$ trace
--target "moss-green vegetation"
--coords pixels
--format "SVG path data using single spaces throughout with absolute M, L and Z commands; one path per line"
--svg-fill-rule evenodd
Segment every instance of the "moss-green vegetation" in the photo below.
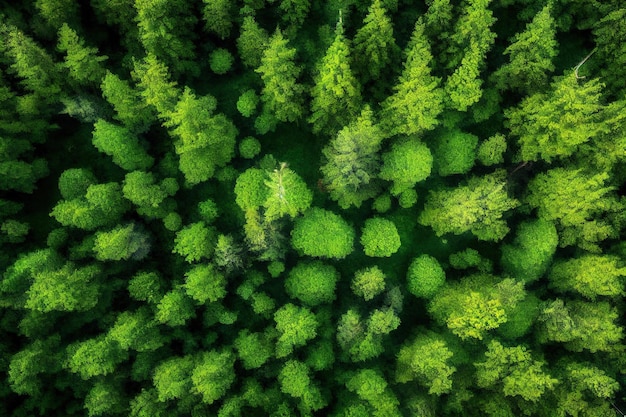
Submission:
M 512 417 L 613 416 L 626 411 L 624 326 L 626 269 L 626 23 L 626 7 L 619 0 L 430 0 L 423 2 L 388 0 L 25 0 L 0 3 L 0 417 L 304 416 L 355 417 L 451 416 Z

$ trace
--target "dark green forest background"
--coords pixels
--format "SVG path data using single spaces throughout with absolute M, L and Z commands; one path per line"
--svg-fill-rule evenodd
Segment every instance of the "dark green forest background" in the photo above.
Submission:
M 620 0 L 373 0 L 39 0 L 0 2 L 0 416 L 334 416 L 357 417 L 432 416 L 615 416 L 626 410 L 624 325 L 626 149 L 626 5 Z

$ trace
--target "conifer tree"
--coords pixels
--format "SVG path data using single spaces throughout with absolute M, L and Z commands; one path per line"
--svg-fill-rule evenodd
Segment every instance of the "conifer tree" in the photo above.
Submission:
M 311 91 L 311 115 L 309 119 L 314 133 L 323 133 L 333 135 L 343 127 L 348 125 L 358 114 L 361 104 L 361 87 L 352 72 L 349 45 L 344 33 L 341 17 L 336 27 L 334 40 L 319 63 L 314 79 L 315 83 Z
M 377 80 L 380 76 L 383 70 L 391 63 L 398 51 L 393 34 L 392 22 L 387 15 L 381 0 L 373 0 L 364 19 L 363 24 L 356 33 L 353 44 L 353 50 L 355 66 L 358 72 L 362 75 L 364 83 L 370 80 Z
M 428 40 L 424 32 L 424 24 L 419 19 L 416 24 L 409 44 L 406 49 L 406 56 L 403 68 L 402 74 L 394 86 L 394 93 L 385 100 L 382 105 L 381 123 L 388 134 L 402 134 L 407 135 L 420 134 L 435 127 L 438 123 L 437 118 L 443 109 L 443 92 L 439 86 L 440 80 L 432 75 L 430 66 L 433 61 Z
M 229 37 L 233 24 L 233 19 L 234 5 L 232 0 L 203 0 L 202 12 L 205 30 L 216 35 L 223 40 Z
M 549 73 L 554 70 L 553 59 L 557 54 L 556 29 L 556 24 L 552 15 L 553 5 L 549 3 L 541 9 L 523 31 L 514 36 L 511 43 L 503 53 L 509 56 L 509 61 L 492 74 L 499 88 L 510 88 L 525 93 L 533 93 L 542 91 L 547 85 Z
M 295 63 L 296 49 L 288 47 L 288 39 L 284 38 L 281 32 L 279 28 L 270 39 L 261 59 L 261 64 L 256 71 L 261 74 L 264 86 L 261 92 L 261 99 L 268 110 L 280 121 L 296 121 L 302 117 L 304 110 L 304 102 L 303 98 L 304 86 L 296 82 L 301 70 Z
M 80 38 L 77 32 L 64 23 L 59 30 L 59 38 L 57 48 L 66 54 L 64 61 L 64 65 L 69 72 L 70 76 L 78 85 L 97 86 L 101 83 L 105 71 L 101 63 L 109 58 L 105 56 L 97 56 L 98 49 L 86 46 L 84 40 Z
M 305 211 L 311 205 L 312 199 L 312 192 L 307 188 L 306 184 L 300 177 L 300 176 L 289 168 L 286 163 L 281 163 L 279 168 L 269 173 L 265 183 L 268 189 L 266 200 L 262 203 L 265 209 L 264 215 L 266 220 L 271 221 L 278 219 L 285 216 L 295 217 Z
M 128 81 L 124 80 L 107 70 L 100 87 L 104 98 L 112 105 L 115 111 L 114 118 L 122 123 L 126 128 L 135 133 L 143 133 L 150 125 L 153 121 L 155 117 L 151 108 L 143 101 L 140 93 L 137 89 L 132 87 Z
M 381 129 L 373 122 L 373 113 L 368 106 L 365 106 L 357 120 L 340 130 L 336 137 L 322 150 L 326 162 L 320 169 L 324 177 L 324 181 L 332 199 L 336 200 L 343 209 L 353 206 L 360 207 L 363 201 L 375 197 L 380 187 L 376 180 L 376 176 L 380 165 L 380 158 L 378 154 L 383 136 Z
M 241 60 L 246 67 L 253 68 L 257 68 L 261 63 L 261 59 L 269 41 L 269 35 L 264 29 L 260 27 L 253 16 L 245 16 L 240 29 L 240 34 L 237 40 L 237 46 Z

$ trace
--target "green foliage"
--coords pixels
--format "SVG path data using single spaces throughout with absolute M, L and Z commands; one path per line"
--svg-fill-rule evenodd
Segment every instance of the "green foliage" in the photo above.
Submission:
M 415 135 L 434 128 L 438 123 L 437 119 L 443 109 L 443 93 L 439 86 L 439 78 L 431 76 L 431 67 L 432 59 L 428 40 L 424 33 L 424 25 L 422 21 L 417 20 L 410 42 L 405 51 L 406 56 L 402 74 L 394 86 L 394 93 L 383 102 L 381 118 L 385 130 L 391 134 Z
M 226 281 L 224 275 L 218 271 L 212 264 L 196 265 L 185 274 L 186 281 L 185 284 L 185 291 L 190 297 L 200 304 L 208 302 L 215 302 L 225 297 L 226 293 Z
M 351 288 L 355 295 L 364 298 L 365 301 L 369 301 L 382 292 L 385 288 L 385 275 L 377 265 L 372 267 L 358 270 L 355 274 L 351 282 Z
M 543 371 L 544 362 L 533 359 L 530 352 L 524 346 L 506 347 L 494 339 L 489 343 L 484 362 L 475 363 L 476 368 L 477 382 L 480 387 L 501 387 L 505 396 L 519 396 L 525 400 L 535 402 L 541 398 L 546 391 L 550 391 L 559 381 Z
M 383 218 L 375 217 L 366 220 L 363 228 L 362 228 L 360 241 L 366 255 L 372 257 L 389 257 L 398 251 L 401 245 L 400 238 L 395 224 L 391 221 Z
M 131 86 L 130 83 L 107 70 L 100 86 L 104 98 L 112 105 L 115 111 L 114 118 L 119 121 L 132 132 L 136 132 L 141 133 L 148 129 L 154 118 L 152 109 L 144 102 L 139 91 Z
M 481 164 L 485 166 L 490 166 L 504 162 L 504 155 L 503 155 L 507 148 L 507 144 L 505 136 L 501 134 L 496 134 L 481 142 L 477 152 L 476 157 Z
M 234 62 L 234 58 L 230 52 L 226 49 L 222 48 L 218 48 L 211 52 L 209 56 L 209 65 L 212 71 L 217 74 L 221 75 L 225 74 L 231 69 Z
M 133 349 L 140 352 L 147 351 L 153 351 L 161 347 L 165 342 L 150 311 L 144 307 L 136 311 L 126 311 L 118 315 L 113 326 L 109 330 L 107 337 L 118 343 L 121 348 L 125 350 Z
M 557 54 L 556 27 L 552 12 L 553 5 L 549 3 L 540 10 L 526 27 L 524 31 L 516 34 L 513 38 L 511 44 L 505 49 L 504 54 L 509 56 L 509 62 L 505 64 L 493 74 L 500 88 L 509 88 L 528 93 L 539 92 L 547 86 L 548 76 L 554 69 L 553 59 Z
M 525 201 L 532 207 L 537 209 L 539 217 L 546 220 L 556 221 L 559 232 L 559 246 L 577 245 L 584 249 L 598 252 L 598 243 L 609 237 L 616 237 L 616 229 L 609 214 L 622 210 L 622 206 L 611 192 L 614 188 L 604 185 L 608 178 L 608 173 L 600 173 L 593 175 L 584 174 L 580 169 L 564 168 L 555 168 L 543 173 L 538 174 L 528 185 L 529 193 Z
M 496 171 L 495 173 L 480 177 L 472 177 L 468 180 L 466 185 L 451 189 L 439 189 L 429 192 L 424 209 L 419 217 L 419 224 L 431 226 L 438 236 L 448 233 L 460 234 L 469 231 L 481 240 L 494 241 L 501 240 L 509 231 L 506 221 L 502 218 L 505 212 L 518 206 L 520 202 L 509 197 L 505 189 L 504 172 Z
M 576 152 L 580 145 L 588 141 L 601 132 L 601 118 L 603 106 L 600 102 L 603 84 L 597 79 L 593 79 L 586 82 L 581 82 L 575 78 L 573 74 L 569 73 L 554 80 L 549 93 L 536 93 L 524 99 L 518 107 L 505 110 L 505 115 L 508 120 L 508 126 L 512 134 L 519 139 L 520 152 L 519 159 L 526 161 L 544 160 L 548 162 L 570 156 Z
M 468 248 L 463 251 L 452 254 L 449 257 L 450 266 L 456 269 L 467 269 L 475 267 L 481 272 L 492 272 L 493 266 L 490 260 L 481 256 L 477 250 L 470 248 Z
M 308 121 L 313 125 L 312 129 L 315 134 L 321 133 L 333 135 L 342 128 L 350 123 L 358 114 L 361 108 L 361 100 L 360 85 L 354 76 L 350 67 L 350 52 L 347 39 L 345 37 L 341 20 L 337 26 L 334 39 L 320 62 L 314 79 L 315 83 L 311 91 L 311 115 Z
M 346 382 L 346 388 L 350 391 L 356 393 L 359 398 L 368 403 L 373 410 L 372 416 L 400 416 L 401 414 L 398 408 L 399 402 L 392 391 L 388 388 L 388 384 L 381 373 L 372 369 L 363 369 L 359 371 Z
M 507 321 L 507 316 L 525 296 L 523 284 L 512 279 L 502 279 L 486 274 L 479 274 L 466 277 L 459 282 L 448 284 L 436 293 L 429 303 L 429 310 L 433 317 L 441 324 L 446 324 L 451 331 L 462 339 L 473 338 L 482 340 L 487 332 L 498 327 Z
M 423 254 L 412 260 L 407 273 L 408 290 L 415 296 L 430 299 L 435 295 L 445 282 L 446 278 L 445 273 L 437 260 L 433 257 L 427 254 Z
M 280 0 L 279 8 L 282 15 L 282 19 L 286 21 L 289 25 L 301 26 L 304 22 L 309 12 L 311 5 L 309 0 Z
M 222 39 L 229 37 L 233 23 L 233 2 L 230 0 L 203 0 L 202 13 L 205 30 L 216 35 Z
M 339 278 L 339 274 L 335 268 L 320 261 L 314 261 L 310 262 L 301 262 L 291 269 L 285 282 L 285 288 L 288 294 L 293 298 L 297 298 L 305 304 L 311 306 L 316 306 L 323 303 L 330 303 L 336 299 L 335 290 L 336 284 Z
M 280 121 L 289 121 L 293 122 L 301 118 L 304 112 L 304 85 L 296 83 L 302 69 L 295 64 L 296 49 L 288 47 L 288 41 L 278 28 L 264 50 L 260 65 L 255 71 L 260 74 L 263 82 L 263 88 L 261 92 L 261 98 L 266 109 Z
M 215 241 L 217 237 L 213 228 L 207 226 L 202 222 L 197 222 L 186 226 L 176 233 L 175 244 L 174 248 L 172 252 L 181 256 L 189 263 L 200 261 L 202 259 L 210 258 L 214 251 L 215 247 Z
M 312 200 L 312 192 L 307 188 L 306 184 L 297 173 L 288 168 L 287 164 L 283 162 L 278 169 L 275 169 L 269 173 L 265 183 L 267 189 L 267 196 L 263 204 L 265 211 L 265 218 L 269 221 L 275 220 L 285 216 L 294 217 L 303 212 L 310 207 Z
M 90 170 L 83 168 L 76 168 L 63 171 L 59 177 L 58 182 L 58 186 L 62 197 L 67 200 L 84 197 L 89 187 L 90 186 L 96 183 L 96 178 Z
M 355 233 L 353 227 L 338 215 L 330 211 L 314 207 L 306 212 L 303 217 L 296 219 L 293 230 L 291 234 L 291 239 L 293 247 L 304 254 L 309 256 L 325 258 L 343 259 L 353 251 Z
M 247 369 L 258 369 L 274 355 L 274 346 L 271 340 L 266 333 L 260 333 L 256 332 L 252 333 L 246 329 L 240 331 L 233 344 L 233 345 L 236 350 L 244 368 Z
M 383 163 L 380 172 L 379 177 L 385 180 L 393 182 L 390 192 L 396 196 L 413 187 L 419 182 L 423 181 L 431 174 L 431 170 L 433 163 L 433 157 L 428 147 L 416 138 L 411 137 L 394 142 L 390 151 L 383 154 L 382 159 Z
M 379 127 L 373 123 L 373 113 L 368 106 L 365 106 L 359 118 L 354 122 L 340 130 L 336 137 L 322 150 L 325 162 L 320 169 L 324 177 L 323 179 L 332 199 L 336 200 L 341 207 L 346 209 L 352 206 L 360 207 L 363 201 L 376 196 L 379 190 L 379 186 L 375 180 L 380 164 L 380 158 L 378 154 L 383 136 Z
M 261 145 L 258 139 L 251 136 L 243 138 L 239 145 L 239 152 L 240 156 L 246 159 L 252 159 L 260 153 L 261 149 Z
M 66 367 L 72 372 L 77 374 L 83 379 L 87 379 L 110 374 L 114 372 L 119 364 L 126 359 L 126 354 L 117 343 L 105 337 L 101 336 L 80 342 L 73 343 L 67 347 L 67 360 Z
M 58 349 L 59 340 L 57 336 L 44 340 L 36 340 L 11 356 L 8 366 L 7 381 L 13 391 L 18 394 L 35 396 L 40 395 L 43 387 L 42 381 L 40 375 L 49 372 L 58 371 L 59 365 L 59 357 L 50 354 Z
M 244 65 L 250 68 L 257 68 L 261 63 L 261 59 L 269 41 L 269 35 L 264 29 L 260 27 L 253 16 L 245 16 L 241 25 L 240 35 L 237 39 L 237 46 L 240 57 Z
M 623 277 L 626 276 L 626 271 L 617 257 L 587 254 L 582 256 L 565 261 L 560 261 L 554 264 L 549 274 L 549 278 L 553 287 L 562 292 L 567 291 L 574 291 L 593 301 L 599 296 L 618 296 L 623 294 Z
M 318 387 L 314 385 L 309 375 L 309 370 L 306 364 L 293 359 L 286 362 L 279 373 L 278 378 L 282 392 L 291 396 L 299 399 L 306 410 L 318 410 L 324 407 L 326 403 Z
M 204 352 L 197 360 L 198 364 L 194 368 L 191 375 L 191 379 L 193 384 L 193 391 L 199 393 L 202 397 L 202 401 L 207 404 L 211 404 L 225 395 L 231 385 L 235 379 L 235 373 L 233 367 L 235 361 L 235 357 L 231 352 L 227 351 L 218 352 L 213 350 L 209 352 Z
M 86 396 L 85 399 L 85 407 L 87 410 L 89 417 L 98 416 L 109 413 L 120 413 L 125 410 L 124 395 L 122 388 L 107 381 L 97 381 Z
M 130 260 L 142 260 L 147 256 L 150 250 L 150 246 L 149 237 L 135 224 L 132 223 L 125 226 L 119 226 L 108 232 L 97 232 L 94 246 L 95 258 L 102 261 L 111 260 L 109 261 Z
M 379 78 L 382 72 L 391 62 L 398 49 L 393 36 L 393 29 L 391 21 L 387 15 L 385 8 L 380 0 L 374 0 L 369 7 L 368 12 L 363 21 L 363 26 L 359 28 L 354 37 L 354 55 L 355 65 L 363 76 L 364 81 L 375 80 Z
M 190 356 L 173 357 L 160 363 L 154 370 L 153 379 L 158 397 L 158 401 L 165 401 L 184 397 L 189 393 L 192 387 L 191 375 L 194 368 L 194 359 Z
M 59 31 L 58 49 L 66 54 L 64 64 L 68 71 L 71 78 L 79 84 L 98 86 L 101 82 L 105 72 L 101 62 L 106 61 L 109 57 L 97 55 L 97 48 L 87 47 L 77 33 L 64 22 Z
M 266 175 L 263 170 L 256 168 L 250 168 L 245 171 L 237 178 L 234 190 L 236 197 L 236 203 L 242 210 L 246 211 L 250 209 L 255 209 L 263 205 L 268 197 L 269 192 L 268 187 L 265 186 Z
M 447 176 L 455 174 L 465 174 L 470 171 L 474 164 L 476 157 L 476 150 L 478 143 L 478 137 L 458 130 L 452 131 L 445 131 L 437 140 L 434 150 L 434 156 L 438 172 L 440 176 Z
M 180 94 L 176 82 L 170 81 L 170 76 L 168 67 L 162 62 L 153 53 L 149 53 L 142 61 L 133 61 L 134 69 L 131 74 L 137 85 L 146 104 L 154 108 L 161 119 L 166 119 L 174 109 L 177 99 Z
M 175 288 L 163 296 L 157 304 L 156 309 L 155 317 L 158 322 L 162 324 L 166 324 L 170 326 L 181 326 L 185 324 L 185 322 L 195 316 L 195 309 L 191 298 L 187 296 L 182 288 Z
M 293 352 L 294 348 L 303 346 L 310 340 L 316 337 L 318 324 L 315 314 L 305 307 L 299 307 L 292 304 L 288 303 L 276 311 L 274 318 L 279 335 L 276 344 L 276 357 L 281 358 L 287 356 Z
M 517 230 L 514 242 L 509 245 L 503 245 L 501 263 L 505 271 L 510 275 L 525 282 L 531 282 L 537 280 L 545 273 L 549 266 L 558 244 L 558 237 L 556 228 L 552 222 L 540 219 L 523 222 Z
M 259 102 L 259 98 L 255 90 L 251 89 L 241 94 L 236 104 L 238 110 L 242 116 L 247 117 L 252 117 L 256 113 L 258 104 Z
M 94 125 L 93 137 L 92 141 L 95 147 L 100 151 L 112 157 L 114 163 L 127 171 L 142 170 L 148 169 L 153 163 L 154 159 L 148 155 L 135 136 L 130 131 L 123 127 L 105 121 L 100 119 Z
M 416 381 L 421 385 L 429 389 L 429 394 L 441 395 L 452 391 L 452 375 L 456 372 L 456 367 L 452 366 L 450 360 L 453 356 L 453 353 L 443 338 L 435 333 L 426 333 L 418 336 L 411 342 L 402 347 L 397 358 L 396 382 L 405 383 L 412 381 Z

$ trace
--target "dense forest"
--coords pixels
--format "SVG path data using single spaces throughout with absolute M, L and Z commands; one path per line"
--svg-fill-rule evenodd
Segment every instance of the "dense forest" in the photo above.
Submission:
M 191 417 L 286 416 L 388 417 L 403 416 L 572 417 L 623 416 L 626 411 L 625 291 L 626 271 L 626 29 L 626 5 L 620 0 L 90 0 L 0 1 L 0 416 L 74 416 Z

